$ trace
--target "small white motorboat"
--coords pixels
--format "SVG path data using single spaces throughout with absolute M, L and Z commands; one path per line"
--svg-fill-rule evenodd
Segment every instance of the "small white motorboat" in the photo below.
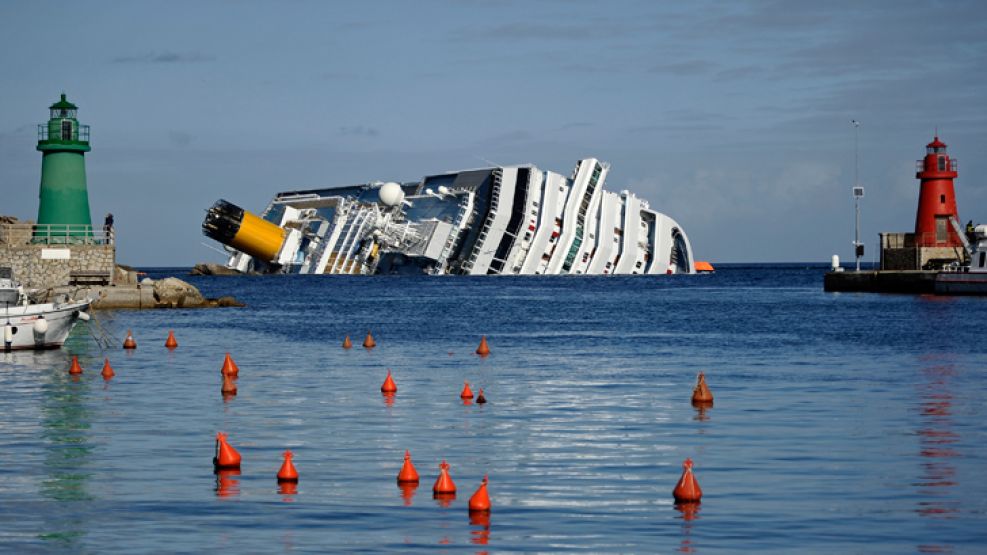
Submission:
M 62 346 L 76 322 L 80 320 L 89 320 L 88 310 L 91 300 L 47 303 L 31 303 L 21 286 L 14 281 L 9 268 L 0 268 L 0 324 L 2 328 L 2 350 L 6 352 L 17 349 L 41 349 L 58 348 Z
M 958 265 L 947 268 L 936 275 L 934 285 L 935 294 L 944 295 L 987 295 L 987 225 L 977 225 L 973 233 L 976 245 L 971 245 L 964 240 L 968 252 L 970 256 L 970 263 L 964 266 Z

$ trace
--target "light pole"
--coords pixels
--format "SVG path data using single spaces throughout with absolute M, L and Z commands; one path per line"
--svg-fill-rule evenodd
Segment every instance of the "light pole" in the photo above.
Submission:
M 855 211 L 855 238 L 853 243 L 855 252 L 856 262 L 856 271 L 860 272 L 860 260 L 864 253 L 864 246 L 860 241 L 860 210 L 859 201 L 864 195 L 864 188 L 859 185 L 858 129 L 860 124 L 857 120 L 853 119 L 851 123 L 854 129 L 854 184 L 852 188 L 852 195 L 854 199 Z

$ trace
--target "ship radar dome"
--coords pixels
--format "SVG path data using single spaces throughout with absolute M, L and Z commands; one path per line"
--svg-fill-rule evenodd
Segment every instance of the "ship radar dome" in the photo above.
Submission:
M 404 199 L 404 193 L 400 185 L 394 182 L 388 182 L 381 186 L 378 192 L 380 200 L 385 206 L 398 206 Z

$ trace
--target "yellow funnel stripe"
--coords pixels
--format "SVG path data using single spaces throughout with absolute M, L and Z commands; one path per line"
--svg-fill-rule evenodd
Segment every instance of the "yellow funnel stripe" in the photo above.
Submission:
M 230 246 L 265 262 L 272 262 L 278 254 L 284 241 L 286 231 L 274 224 L 258 217 L 244 210 L 239 230 L 231 241 Z

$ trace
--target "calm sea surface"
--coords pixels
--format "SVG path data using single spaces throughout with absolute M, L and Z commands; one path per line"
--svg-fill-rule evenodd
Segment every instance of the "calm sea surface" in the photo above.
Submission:
M 499 278 L 325 278 L 300 276 L 188 278 L 210 296 L 233 294 L 249 305 L 241 309 L 97 312 L 59 351 L 0 354 L 0 551 L 113 553 L 472 552 L 683 552 L 974 553 L 987 551 L 987 299 L 823 293 L 822 267 L 725 265 L 712 276 Z M 214 475 L 211 461 L 216 431 L 224 431 L 244 457 L 241 473 Z M 670 494 L 689 456 L 705 495 L 699 507 L 676 507 Z M 301 477 L 296 493 L 280 491 L 275 479 L 284 449 L 291 449 Z M 487 519 L 469 517 L 467 500 L 488 473 L 493 510 Z M 240 368 L 237 397 L 223 401 L 219 369 L 228 350 Z M 459 489 L 456 500 L 434 500 L 430 489 L 444 458 Z M 716 405 L 702 412 L 690 406 L 690 394 L 698 371 L 705 371 Z M 394 481 L 408 448 L 423 480 L 418 490 L 401 490 Z M 489 404 L 465 406 L 458 396 L 464 380 L 485 391 Z M 400 389 L 391 403 L 378 390 L 389 367 Z M 78 354 L 86 373 L 76 381 L 66 374 L 71 354 Z M 102 351 L 88 330 L 111 332 L 113 347 Z M 488 335 L 492 355 L 483 360 L 473 354 L 481 335 Z M 98 371 L 107 355 L 118 375 L 105 384 Z M 140 345 L 134 353 L 119 348 L 128 328 Z M 370 353 L 358 345 L 369 329 L 379 342 Z M 171 353 L 162 346 L 170 328 L 181 345 Z M 347 333 L 357 346 L 347 352 L 339 346 Z

